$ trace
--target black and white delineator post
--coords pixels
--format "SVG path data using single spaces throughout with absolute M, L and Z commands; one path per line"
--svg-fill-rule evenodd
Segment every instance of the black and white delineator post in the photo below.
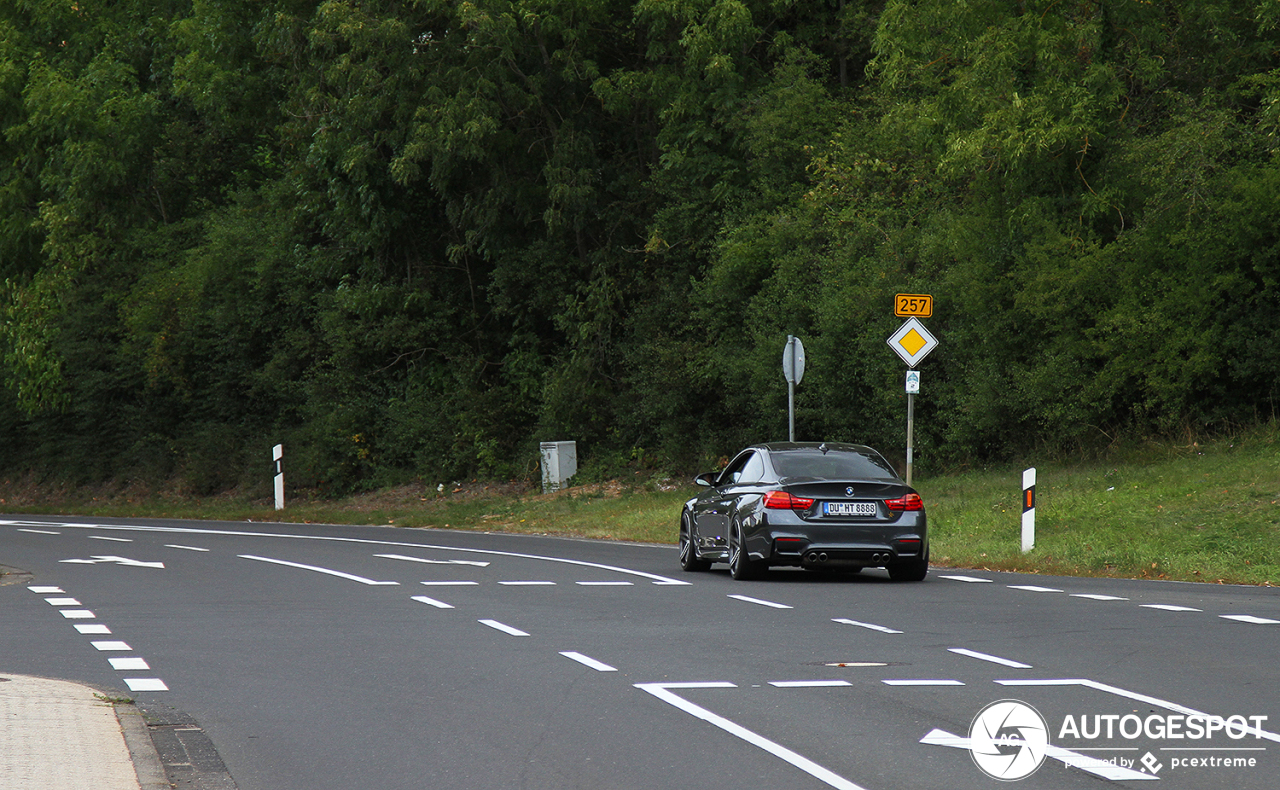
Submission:
M 285 506 L 284 493 L 284 478 L 282 468 L 282 455 L 283 453 L 282 444 L 276 444 L 273 449 L 273 458 L 275 466 L 274 489 L 276 510 L 283 510 Z
M 1035 538 L 1035 500 L 1036 468 L 1029 468 L 1023 472 L 1022 484 L 1023 490 L 1023 503 L 1021 522 L 1021 549 L 1024 554 L 1029 552 L 1034 548 Z

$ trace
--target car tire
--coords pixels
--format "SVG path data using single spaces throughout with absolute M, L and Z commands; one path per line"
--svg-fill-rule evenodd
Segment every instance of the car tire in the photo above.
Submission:
M 764 568 L 764 563 L 751 560 L 745 548 L 740 524 L 734 523 L 730 531 L 729 560 L 729 570 L 733 579 L 740 581 L 758 578 Z
M 699 558 L 690 521 L 687 514 L 682 516 L 681 521 L 679 541 L 679 555 L 681 568 L 687 572 L 699 572 L 708 570 L 712 562 Z
M 910 561 L 892 564 L 887 567 L 888 574 L 891 580 L 916 582 L 923 581 L 926 577 L 928 569 L 928 554 L 922 558 Z

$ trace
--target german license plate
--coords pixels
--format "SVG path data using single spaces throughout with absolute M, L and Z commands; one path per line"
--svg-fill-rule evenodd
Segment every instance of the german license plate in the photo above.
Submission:
M 824 502 L 823 507 L 823 515 L 834 516 L 855 516 L 864 517 L 875 516 L 877 512 L 876 504 L 869 502 Z

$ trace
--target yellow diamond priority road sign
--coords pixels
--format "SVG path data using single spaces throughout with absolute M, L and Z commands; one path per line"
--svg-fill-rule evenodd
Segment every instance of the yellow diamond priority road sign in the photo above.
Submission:
M 938 344 L 937 339 L 933 337 L 917 318 L 912 317 L 906 320 L 902 325 L 888 340 L 888 344 L 910 368 L 916 367 Z

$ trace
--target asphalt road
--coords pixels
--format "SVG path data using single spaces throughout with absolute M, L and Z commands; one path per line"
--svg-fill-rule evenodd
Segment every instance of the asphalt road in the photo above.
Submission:
M 1013 783 L 1019 788 L 1091 788 L 1118 783 L 1177 788 L 1274 788 L 1280 763 L 1280 593 L 1272 589 L 1159 582 L 1058 578 L 934 568 L 923 583 L 893 583 L 880 571 L 832 577 L 779 569 L 760 582 L 733 582 L 722 569 L 696 575 L 680 572 L 674 547 L 377 527 L 145 521 L 90 524 L 76 519 L 0 516 L 0 564 L 32 573 L 23 583 L 0 586 L 0 670 L 92 684 L 202 727 L 240 790 L 499 788 L 766 788 L 780 790 L 1007 787 L 984 772 L 1018 776 L 1044 757 L 1038 771 Z

